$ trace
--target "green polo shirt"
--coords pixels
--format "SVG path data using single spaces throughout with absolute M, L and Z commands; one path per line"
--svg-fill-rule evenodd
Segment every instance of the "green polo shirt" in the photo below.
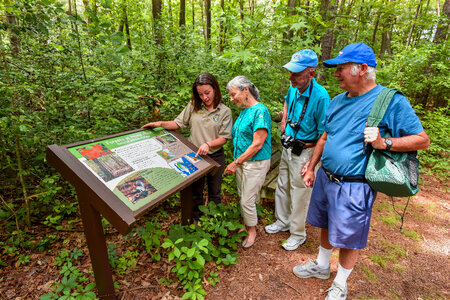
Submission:
M 232 138 L 232 116 L 230 108 L 221 103 L 216 108 L 209 112 L 203 104 L 201 110 L 194 112 L 192 102 L 190 102 L 180 114 L 179 114 L 175 120 L 176 124 L 182 128 L 190 127 L 191 130 L 189 140 L 199 148 L 204 143 L 222 137 L 228 140 Z M 212 147 L 207 154 L 212 154 L 222 147 Z

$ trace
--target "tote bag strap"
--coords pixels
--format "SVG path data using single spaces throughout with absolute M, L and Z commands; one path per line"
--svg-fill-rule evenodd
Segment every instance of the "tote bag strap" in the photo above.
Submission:
M 402 93 L 396 89 L 386 88 L 381 91 L 381 92 L 376 99 L 372 108 L 369 114 L 367 123 L 367 127 L 377 127 L 383 118 L 391 101 L 396 93 Z

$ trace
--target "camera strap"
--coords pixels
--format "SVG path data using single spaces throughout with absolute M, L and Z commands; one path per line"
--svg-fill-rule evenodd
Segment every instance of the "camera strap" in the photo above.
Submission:
M 298 121 L 299 127 L 298 125 L 299 130 L 295 130 L 293 129 L 295 133 L 294 134 L 293 138 L 295 139 L 295 137 L 300 129 L 300 126 L 301 123 L 304 117 L 311 95 L 313 87 L 313 79 L 311 79 L 309 94 L 306 98 L 302 110 L 301 114 L 299 117 Z M 295 105 L 297 101 L 295 101 L 289 108 L 288 114 L 287 118 L 288 117 L 292 114 L 293 114 L 293 108 Z

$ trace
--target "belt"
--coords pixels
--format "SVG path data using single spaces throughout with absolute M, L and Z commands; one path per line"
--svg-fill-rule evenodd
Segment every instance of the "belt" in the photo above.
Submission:
M 327 170 L 322 166 L 322 168 L 324 171 L 327 178 L 331 181 L 336 183 L 345 182 L 367 182 L 365 178 L 366 177 L 359 176 L 361 177 L 345 177 L 336 175 L 332 173 Z
M 305 149 L 314 147 L 315 145 L 316 147 L 317 141 L 318 140 L 304 140 L 300 139 L 300 141 L 304 143 L 304 144 L 303 148 Z

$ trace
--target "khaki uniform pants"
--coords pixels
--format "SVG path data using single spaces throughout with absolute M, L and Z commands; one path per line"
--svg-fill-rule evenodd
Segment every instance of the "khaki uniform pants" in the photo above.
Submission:
M 256 202 L 261 188 L 265 180 L 266 175 L 270 168 L 270 158 L 265 160 L 257 161 L 248 161 L 243 163 L 236 171 L 236 177 L 237 187 L 240 198 L 241 211 L 244 222 L 247 226 L 257 226 L 257 219 Z
M 315 147 L 304 149 L 300 156 L 291 153 L 291 149 L 283 149 L 279 167 L 279 172 L 275 194 L 275 216 L 280 223 L 285 227 L 289 228 L 291 236 L 301 239 L 306 238 L 305 223 L 312 191 L 312 188 L 306 187 L 303 181 L 303 177 L 300 173 L 304 166 L 310 159 L 314 151 Z

